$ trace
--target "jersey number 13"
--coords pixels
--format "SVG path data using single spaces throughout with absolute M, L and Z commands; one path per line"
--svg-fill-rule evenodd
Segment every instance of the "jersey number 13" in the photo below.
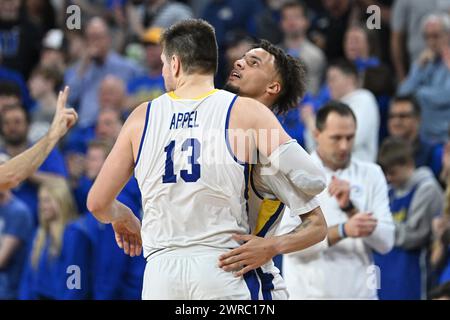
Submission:
M 196 138 L 191 138 L 184 141 L 181 147 L 181 152 L 187 151 L 191 147 L 190 157 L 189 155 L 188 160 L 191 167 L 190 174 L 188 170 L 180 170 L 179 174 L 185 182 L 196 182 L 200 178 L 201 174 L 201 168 L 198 159 L 200 155 L 201 144 Z M 165 167 L 165 173 L 162 177 L 162 183 L 177 183 L 177 176 L 174 171 L 173 155 L 177 143 L 173 139 L 165 148 L 164 150 L 166 154 Z

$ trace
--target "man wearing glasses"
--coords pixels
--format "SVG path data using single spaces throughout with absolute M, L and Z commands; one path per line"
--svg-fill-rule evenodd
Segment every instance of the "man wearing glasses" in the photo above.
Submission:
M 437 178 L 441 170 L 442 164 L 441 158 L 442 154 L 442 144 L 433 144 L 419 134 L 421 123 L 421 109 L 416 99 L 412 96 L 396 96 L 391 102 L 388 117 L 388 130 L 390 136 L 403 139 L 409 142 L 413 146 L 414 158 L 416 167 L 426 166 L 430 167 Z

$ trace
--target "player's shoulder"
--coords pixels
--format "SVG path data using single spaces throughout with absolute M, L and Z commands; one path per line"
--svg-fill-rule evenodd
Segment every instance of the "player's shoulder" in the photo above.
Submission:
M 145 119 L 148 109 L 151 107 L 152 101 L 146 101 L 137 106 L 130 114 L 128 117 L 126 122 L 130 123 L 141 122 Z
M 121 134 L 129 136 L 133 140 L 139 136 L 140 138 L 140 133 L 144 128 L 147 121 L 148 121 L 149 113 L 152 101 L 148 101 L 142 103 L 135 108 L 130 114 L 127 118 L 123 126 Z
M 242 113 L 246 116 L 253 115 L 251 116 L 256 116 L 264 114 L 270 111 L 265 105 L 258 101 L 252 98 L 239 96 L 236 100 L 234 110 L 235 108 L 238 113 Z

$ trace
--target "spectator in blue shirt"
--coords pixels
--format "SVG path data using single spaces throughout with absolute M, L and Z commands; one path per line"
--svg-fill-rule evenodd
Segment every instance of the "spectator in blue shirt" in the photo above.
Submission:
M 162 76 L 162 62 L 161 57 L 162 49 L 160 43 L 162 28 L 153 27 L 146 30 L 141 39 L 141 43 L 145 46 L 145 53 L 148 71 L 146 75 L 135 78 L 128 82 L 127 87 L 128 95 L 131 96 L 128 103 L 128 107 L 133 108 L 145 101 L 153 100 L 161 95 L 165 92 L 164 80 Z
M 204 9 L 202 16 L 202 18 L 208 21 L 214 27 L 218 44 L 220 45 L 224 44 L 228 32 L 238 29 L 247 31 L 251 36 L 256 36 L 256 25 L 253 17 L 260 13 L 264 8 L 263 4 L 261 0 L 250 0 L 246 1 L 234 0 L 216 0 L 210 2 Z
M 80 179 L 74 192 L 77 204 L 81 213 L 87 211 L 86 205 L 87 195 L 105 160 L 111 149 L 112 143 L 102 140 L 94 140 L 89 143 L 85 164 L 85 174 Z M 119 197 L 137 216 L 139 214 L 141 207 L 141 198 L 139 188 L 136 180 L 133 176 L 125 186 Z
M 420 136 L 419 132 L 421 124 L 421 109 L 416 100 L 413 96 L 399 96 L 392 99 L 388 114 L 388 131 L 390 136 L 403 139 L 407 141 L 413 146 L 414 158 L 416 167 L 426 166 L 433 170 L 432 171 L 438 180 L 442 167 L 441 155 L 443 146 L 439 144 L 435 144 Z
M 76 239 L 85 238 L 79 243 L 75 244 L 72 253 L 75 257 L 81 257 L 80 261 L 88 261 L 89 265 L 89 272 L 85 272 L 87 275 L 89 283 L 83 285 L 90 290 L 65 290 L 61 299 L 82 299 L 105 300 L 137 300 L 141 299 L 142 286 L 143 282 L 143 275 L 145 267 L 145 260 L 142 256 L 136 257 L 127 256 L 117 245 L 115 241 L 114 232 L 110 224 L 103 224 L 97 221 L 91 213 L 87 213 L 75 223 L 79 225 Z M 82 229 L 87 231 L 79 231 Z
M 75 259 L 73 254 L 74 242 L 82 247 L 83 243 L 79 242 L 79 238 L 71 236 L 75 227 L 72 223 L 77 216 L 76 207 L 66 181 L 60 178 L 45 181 L 39 189 L 39 226 L 36 232 L 26 264 L 21 283 L 20 294 L 20 299 L 58 299 L 65 291 L 87 289 L 83 282 L 87 280 L 88 268 L 83 267 L 89 263 L 85 260 Z M 77 266 L 81 272 L 80 278 L 75 281 L 74 287 L 69 286 L 70 266 Z
M 111 50 L 111 36 L 107 25 L 103 19 L 96 17 L 88 22 L 85 35 L 86 41 L 86 48 L 84 58 L 74 66 L 67 70 L 65 77 L 65 82 L 71 89 L 68 101 L 70 105 L 78 106 L 79 120 L 79 127 L 85 128 L 95 124 L 99 112 L 98 91 L 101 82 L 109 73 L 120 78 L 126 83 L 144 72 L 133 62 L 124 58 L 115 52 Z
M 15 83 L 7 80 L 1 80 L 0 83 L 0 113 L 4 106 L 8 105 L 17 104 L 21 104 L 22 102 L 21 90 L 19 86 Z
M 104 131 L 103 127 L 112 125 L 121 127 L 123 122 L 128 116 L 132 109 L 126 108 L 126 90 L 124 82 L 118 77 L 111 75 L 107 75 L 101 82 L 98 93 L 99 99 L 99 113 L 96 121 L 93 125 L 86 127 L 82 127 L 78 126 L 71 130 L 64 141 L 63 150 L 64 154 L 71 153 L 78 153 L 85 154 L 88 142 L 99 136 L 98 135 L 99 131 Z M 118 137 L 118 131 L 117 134 L 106 138 L 114 141 Z M 100 139 L 105 138 L 100 134 Z M 109 114 L 109 116 L 105 116 L 105 114 Z
M 281 42 L 283 35 L 280 27 L 281 13 L 281 7 L 285 1 L 275 0 L 264 0 L 265 5 L 263 9 L 259 13 L 254 15 L 255 24 L 256 30 L 256 37 L 261 39 L 265 39 L 275 44 Z
M 346 31 L 343 44 L 345 57 L 348 60 L 353 62 L 357 68 L 362 87 L 372 92 L 376 97 L 380 113 L 380 125 L 379 140 L 381 143 L 387 135 L 387 116 L 390 98 L 394 92 L 394 86 L 392 74 L 392 70 L 375 54 L 378 42 L 373 33 L 369 33 L 368 29 L 362 26 L 352 25 Z
M 432 233 L 432 220 L 443 212 L 443 193 L 439 184 L 429 168 L 425 167 L 415 168 L 413 150 L 409 142 L 398 138 L 387 138 L 381 146 L 378 160 L 385 173 L 389 186 L 389 203 L 395 225 L 395 247 L 386 255 L 374 254 L 374 260 L 381 271 L 381 281 L 378 293 L 380 300 L 395 300 L 412 299 L 417 300 L 425 297 L 426 292 L 423 284 L 428 275 L 427 263 L 424 259 L 427 255 Z
M 88 287 L 92 290 L 87 296 L 93 299 L 140 299 L 141 295 L 145 262 L 142 256 L 133 258 L 125 255 L 121 249 L 117 247 L 112 226 L 99 223 L 90 213 L 86 213 L 83 217 L 79 219 L 78 224 L 84 226 L 87 235 L 83 235 L 79 231 L 79 236 L 89 239 L 89 243 L 84 240 L 85 248 L 79 246 L 75 249 L 84 253 L 85 258 L 80 260 L 91 259 L 91 282 Z M 86 205 L 87 195 L 105 160 L 112 146 L 104 141 L 93 140 L 89 145 L 86 161 L 86 174 L 80 180 L 75 195 L 80 210 L 87 210 Z M 127 205 L 139 218 L 141 209 L 141 198 L 136 179 L 132 177 L 118 196 L 118 200 Z M 67 299 L 77 299 L 80 292 L 68 292 Z
M 65 36 L 63 30 L 57 29 L 50 29 L 46 34 L 42 42 L 42 46 L 39 64 L 40 67 L 46 68 L 50 68 L 58 70 L 63 75 L 67 67 L 68 60 L 68 56 L 67 52 L 68 48 L 68 40 Z
M 30 142 L 34 143 L 44 136 L 50 127 L 56 111 L 57 99 L 58 98 L 57 94 L 62 82 L 62 75 L 56 68 L 50 67 L 36 67 L 32 73 L 29 82 L 30 92 L 35 102 L 34 109 L 30 112 L 31 118 L 31 122 L 28 137 Z
M 445 143 L 448 137 L 447 133 L 450 120 L 450 33 L 450 18 L 445 14 L 432 14 L 425 18 L 422 30 L 426 43 L 426 47 L 417 61 L 415 61 L 409 74 L 398 90 L 398 95 L 414 95 L 420 105 L 422 113 L 422 118 L 421 135 L 433 143 Z
M 104 109 L 100 111 L 98 122 L 95 128 L 85 131 L 80 132 L 74 131 L 69 135 L 68 140 L 64 149 L 66 161 L 68 168 L 72 187 L 75 188 L 80 183 L 84 180 L 79 180 L 83 173 L 85 158 L 89 143 L 95 139 L 103 140 L 113 145 L 118 136 L 123 124 L 123 119 L 117 109 Z M 80 212 L 85 211 L 80 208 Z M 85 203 L 83 203 L 83 207 L 85 207 Z
M 0 192 L 0 300 L 11 299 L 17 299 L 19 283 L 26 257 L 27 249 L 31 240 L 33 227 L 31 213 L 25 204 L 14 196 L 10 190 L 4 190 Z M 0 162 L 4 162 L 9 158 L 3 153 Z
M 21 0 L 11 0 L 7 1 L 0 1 L 0 38 L 1 64 L 20 73 L 26 80 L 33 67 L 37 64 L 39 56 L 40 44 L 42 33 L 36 25 L 31 22 L 27 14 L 21 11 Z
M 5 144 L 3 151 L 11 157 L 15 156 L 26 150 L 30 146 L 27 140 L 30 122 L 28 114 L 20 105 L 10 105 L 4 107 L 1 114 L 1 120 L 0 128 Z M 63 157 L 57 149 L 54 149 L 35 173 L 17 187 L 13 189 L 13 193 L 20 199 L 25 202 L 33 214 L 35 226 L 37 223 L 37 189 L 40 184 L 53 177 L 58 176 L 63 177 L 67 176 L 66 169 Z
M 254 18 L 257 15 L 262 11 L 264 7 L 261 0 L 248 0 L 244 1 L 240 0 L 215 0 L 209 2 L 204 9 L 201 18 L 205 19 L 214 27 L 218 45 L 219 47 L 219 65 L 223 65 L 225 63 L 224 46 L 230 34 L 238 30 L 244 31 L 252 36 L 256 36 L 256 22 Z M 218 72 L 215 80 L 217 86 L 221 87 L 225 84 L 227 75 L 229 74 Z
M 32 109 L 33 103 L 29 91 L 25 82 L 21 74 L 13 70 L 11 70 L 0 65 L 0 96 L 5 97 L 11 96 L 15 96 L 19 97 L 19 101 L 22 101 L 24 106 L 28 110 Z

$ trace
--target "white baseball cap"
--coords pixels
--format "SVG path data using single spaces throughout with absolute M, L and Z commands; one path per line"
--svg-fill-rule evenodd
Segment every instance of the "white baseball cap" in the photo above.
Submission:
M 43 47 L 46 48 L 58 50 L 61 50 L 63 45 L 63 41 L 64 35 L 61 29 L 50 29 L 46 34 L 43 40 Z

